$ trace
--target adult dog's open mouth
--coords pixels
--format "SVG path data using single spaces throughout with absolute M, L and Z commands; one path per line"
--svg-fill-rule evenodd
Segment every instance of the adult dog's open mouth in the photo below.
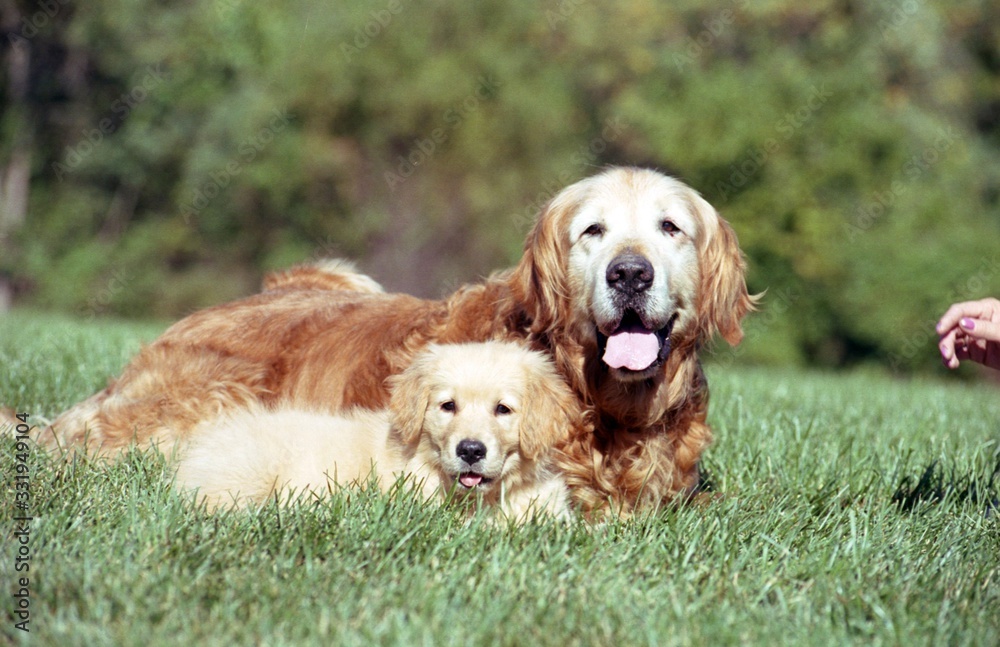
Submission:
M 675 312 L 666 325 L 658 329 L 648 329 L 636 311 L 628 310 L 614 331 L 605 336 L 598 328 L 597 332 L 599 347 L 602 353 L 602 360 L 611 368 L 625 371 L 642 372 L 654 367 L 665 361 L 671 350 L 670 334 L 678 316 Z

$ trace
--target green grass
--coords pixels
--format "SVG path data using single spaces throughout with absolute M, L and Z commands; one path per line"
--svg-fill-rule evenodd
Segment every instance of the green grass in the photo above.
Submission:
M 666 645 L 785 644 L 994 645 L 1000 643 L 1000 475 L 990 482 L 1000 454 L 1000 394 L 993 385 L 893 379 L 875 374 L 834 375 L 787 370 L 709 367 L 716 442 L 705 460 L 718 497 L 702 504 L 668 509 L 653 516 L 596 527 L 539 523 L 515 529 L 463 522 L 447 511 L 412 499 L 357 492 L 303 504 L 208 516 L 171 490 L 165 461 L 154 453 L 134 453 L 110 468 L 86 463 L 55 464 L 36 451 L 31 454 L 30 635 L 12 629 L 15 586 L 13 530 L 15 452 L 9 438 L 2 442 L 3 493 L 0 510 L 3 635 L 37 645 L 191 644 L 348 645 Z M 68 320 L 18 312 L 0 320 L 0 402 L 36 416 L 49 415 L 102 387 L 136 349 L 163 326 Z

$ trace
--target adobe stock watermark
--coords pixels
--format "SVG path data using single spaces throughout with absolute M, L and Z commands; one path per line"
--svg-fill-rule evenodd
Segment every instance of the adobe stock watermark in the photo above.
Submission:
M 257 132 L 243 140 L 237 147 L 237 154 L 224 165 L 211 173 L 196 186 L 189 201 L 181 205 L 185 224 L 190 224 L 192 218 L 198 215 L 237 177 L 262 153 L 278 134 L 287 128 L 291 118 L 288 112 L 274 108 L 271 113 L 271 117 L 266 126 L 261 127 Z
M 732 28 L 738 11 L 750 4 L 749 0 L 735 0 L 727 7 L 701 22 L 702 29 L 695 36 L 686 38 L 683 49 L 673 55 L 673 62 L 678 71 L 682 71 L 701 57 L 707 51 L 712 48 L 721 36 Z
M 712 360 L 714 364 L 724 368 L 730 366 L 746 353 L 747 341 L 760 336 L 764 330 L 768 329 L 791 310 L 795 303 L 801 299 L 802 293 L 798 288 L 790 287 L 772 293 L 768 291 L 766 306 L 757 314 L 753 318 L 756 326 L 748 330 L 745 339 L 736 347 L 726 346 L 723 351 L 717 351 L 712 354 Z
M 213 4 L 217 18 L 226 18 L 242 5 L 247 0 L 216 0 Z
M 338 245 L 330 236 L 326 236 L 323 240 L 319 242 L 308 257 L 301 263 L 311 265 L 324 260 L 330 260 L 341 257 L 342 253 Z
M 898 2 L 893 2 L 887 3 L 887 6 L 881 5 L 876 5 L 881 11 L 881 15 L 876 23 L 876 27 L 882 36 L 886 37 L 893 31 L 898 29 L 916 15 L 919 9 L 919 6 L 916 0 L 901 0 Z
M 981 261 L 975 273 L 970 276 L 949 292 L 948 296 L 944 301 L 949 304 L 983 297 L 992 284 L 992 280 L 1000 273 L 1000 255 Z M 927 319 L 914 328 L 911 332 L 904 337 L 902 346 L 898 352 L 891 353 L 889 357 L 889 364 L 892 369 L 897 371 L 901 369 L 904 363 L 912 359 L 917 355 L 926 352 L 932 340 L 936 341 L 938 336 L 936 330 L 937 319 Z
M 371 11 L 369 15 L 370 19 L 362 26 L 355 29 L 352 40 L 341 43 L 340 50 L 345 60 L 349 61 L 372 43 L 388 29 L 398 15 L 404 11 L 405 3 L 401 0 L 390 0 L 384 8 Z
M 555 30 L 560 24 L 565 22 L 583 5 L 588 1 L 586 0 L 561 0 L 555 9 L 548 9 L 545 14 L 550 30 Z
M 169 73 L 163 69 L 162 63 L 146 67 L 145 73 L 141 80 L 129 90 L 123 93 L 112 102 L 106 115 L 99 119 L 95 127 L 83 129 L 77 143 L 65 147 L 62 157 L 63 162 L 53 162 L 52 167 L 58 181 L 63 181 L 67 175 L 73 173 L 79 165 L 96 151 L 107 137 L 115 133 L 135 109 L 149 97 L 151 93 L 169 77 Z
M 80 308 L 79 315 L 89 321 L 94 320 L 98 315 L 107 311 L 115 297 L 126 289 L 130 283 L 130 279 L 117 268 L 112 271 L 111 278 L 107 280 L 104 287 L 98 292 L 89 298 L 86 304 Z
M 15 553 L 12 573 L 16 573 L 9 587 L 14 592 L 8 593 L 13 599 L 12 617 L 14 629 L 30 634 L 32 592 L 31 569 L 33 556 L 31 523 L 33 519 L 32 500 L 32 466 L 30 462 L 30 445 L 28 413 L 17 413 L 13 431 L 17 434 L 10 433 L 13 453 L 16 462 L 9 482 L 5 484 L 14 494 L 6 500 L 11 501 L 14 508 L 12 518 L 14 523 L 12 537 L 9 544 Z M 0 437 L 7 442 L 8 430 L 4 427 L 0 432 Z
M 321 262 L 340 259 L 349 260 L 345 257 L 344 253 L 336 241 L 328 235 L 318 242 L 306 258 L 294 264 L 299 265 L 314 265 Z
M 813 85 L 807 98 L 800 107 L 781 116 L 775 123 L 773 136 L 769 137 L 759 146 L 753 146 L 740 161 L 730 165 L 728 182 L 718 181 L 715 186 L 718 195 L 724 200 L 728 200 L 731 195 L 744 186 L 764 167 L 767 162 L 781 147 L 814 118 L 817 112 L 821 110 L 834 94 L 823 84 L 819 86 Z
M 886 216 L 900 197 L 904 195 L 910 185 L 931 170 L 933 166 L 942 160 L 959 139 L 959 132 L 951 126 L 939 132 L 933 143 L 926 147 L 922 151 L 911 156 L 894 175 L 887 188 L 881 191 L 875 191 L 867 202 L 858 208 L 852 221 L 844 224 L 849 241 L 854 241 L 857 237 L 871 229 L 878 221 Z
M 413 140 L 408 152 L 404 155 L 397 156 L 395 170 L 384 172 L 384 177 L 390 190 L 394 192 L 396 188 L 414 174 L 418 168 L 428 163 L 440 150 L 450 137 L 470 116 L 481 108 L 482 104 L 495 96 L 504 83 L 492 75 L 479 76 L 474 90 L 463 99 L 444 110 L 440 118 L 440 125 L 432 130 L 424 136 Z
M 625 126 L 620 117 L 614 116 L 605 121 L 599 134 L 577 148 L 570 157 L 571 167 L 561 172 L 555 177 L 543 183 L 542 189 L 525 207 L 522 211 L 516 214 L 513 219 L 515 226 L 520 227 L 532 222 L 547 203 L 575 179 L 578 169 L 594 165 L 600 155 L 606 152 L 609 146 L 621 138 L 622 134 L 625 130 Z
M 21 15 L 21 24 L 19 32 L 12 31 L 7 35 L 8 43 L 14 48 L 28 48 L 30 40 L 37 36 L 39 32 L 49 26 L 65 5 L 69 4 L 70 0 L 39 0 L 37 4 L 38 9 L 30 14 Z

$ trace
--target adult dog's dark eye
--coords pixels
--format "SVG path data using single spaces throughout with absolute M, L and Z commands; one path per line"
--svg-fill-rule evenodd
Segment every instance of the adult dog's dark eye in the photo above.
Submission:
M 456 403 L 452 400 L 441 403 L 440 407 L 442 411 L 449 412 L 455 412 L 457 408 Z
M 676 234 L 681 232 L 681 231 L 674 222 L 668 219 L 661 220 L 661 230 L 666 233 L 672 235 Z
M 605 228 L 599 223 L 592 224 L 584 230 L 583 234 L 587 236 L 601 236 L 605 232 Z
M 497 415 L 507 415 L 512 413 L 512 410 L 507 406 L 501 403 L 496 406 L 495 413 Z

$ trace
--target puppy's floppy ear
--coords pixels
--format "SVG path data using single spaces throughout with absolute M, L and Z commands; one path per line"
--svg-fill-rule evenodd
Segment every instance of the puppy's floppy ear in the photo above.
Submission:
M 533 353 L 530 361 L 524 362 L 525 378 L 525 390 L 521 405 L 519 437 L 521 454 L 528 460 L 534 460 L 570 436 L 572 430 L 582 424 L 582 414 L 578 400 L 549 361 L 539 354 Z
M 423 353 L 406 369 L 401 373 L 388 378 L 391 394 L 389 406 L 392 427 L 399 435 L 400 440 L 405 444 L 410 445 L 417 443 L 424 423 L 424 419 L 430 398 L 431 384 L 429 373 L 431 369 L 431 358 L 427 353 Z
M 743 337 L 741 322 L 744 316 L 753 309 L 758 298 L 749 295 L 745 280 L 746 264 L 735 233 L 731 227 L 706 200 L 692 190 L 689 197 L 692 208 L 701 221 L 704 233 L 699 243 L 700 282 L 698 296 L 699 337 L 707 342 L 717 330 L 732 347 L 738 345 Z
M 543 332 L 549 330 L 558 322 L 567 320 L 567 312 L 570 306 L 566 269 L 568 250 L 568 228 L 569 222 L 579 203 L 579 183 L 563 190 L 544 207 L 526 240 L 522 259 L 512 272 L 511 283 L 514 299 L 523 306 L 532 320 L 531 327 L 532 332 Z

